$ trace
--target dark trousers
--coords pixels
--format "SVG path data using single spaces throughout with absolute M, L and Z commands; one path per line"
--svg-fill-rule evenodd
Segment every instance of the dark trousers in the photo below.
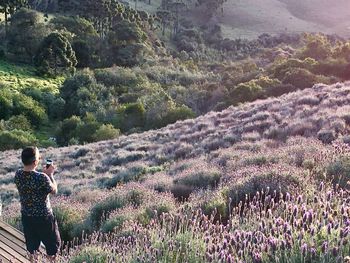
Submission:
M 26 241 L 26 246 L 29 253 L 33 254 L 34 252 L 39 250 L 40 245 L 41 241 L 45 246 L 47 255 L 52 256 L 56 255 L 59 250 L 61 243 L 60 235 L 58 229 L 57 221 L 54 215 L 44 216 L 28 216 L 22 215 L 22 221 L 25 239 Z

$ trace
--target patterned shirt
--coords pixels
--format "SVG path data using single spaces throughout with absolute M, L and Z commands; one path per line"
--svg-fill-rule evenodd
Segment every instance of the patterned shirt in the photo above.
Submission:
M 46 174 L 35 171 L 26 172 L 21 169 L 16 172 L 15 179 L 15 183 L 19 192 L 20 199 L 21 205 L 21 211 L 23 215 L 30 216 L 45 216 L 52 215 L 52 210 L 50 202 L 49 195 L 52 191 L 51 183 L 50 179 Z

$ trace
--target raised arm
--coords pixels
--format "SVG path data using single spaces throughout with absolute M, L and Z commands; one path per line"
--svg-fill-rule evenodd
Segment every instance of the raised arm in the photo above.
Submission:
M 57 194 L 58 190 L 57 184 L 56 179 L 55 181 L 53 174 L 54 176 L 55 166 L 51 166 L 47 168 L 45 166 L 43 172 L 47 177 L 48 184 L 49 186 L 47 191 L 48 193 Z M 52 189 L 51 190 L 51 191 L 48 190 Z

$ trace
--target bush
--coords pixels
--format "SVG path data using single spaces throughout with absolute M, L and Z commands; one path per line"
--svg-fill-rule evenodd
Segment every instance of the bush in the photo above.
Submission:
M 120 107 L 117 112 L 117 114 L 114 121 L 115 126 L 122 130 L 121 131 L 125 132 L 131 130 L 129 129 L 138 128 L 143 128 L 145 124 L 145 111 L 144 106 L 140 103 L 130 103 Z
M 101 227 L 101 231 L 105 233 L 119 231 L 117 230 L 121 230 L 124 224 L 128 219 L 126 216 L 122 215 L 120 215 L 110 218 L 103 223 Z
M 177 184 L 188 186 L 194 188 L 200 188 L 205 189 L 209 187 L 216 187 L 222 175 L 220 171 L 216 169 L 210 169 L 212 170 L 198 171 L 192 171 L 191 173 L 183 175 L 178 178 L 174 179 L 174 183 Z
M 79 159 L 78 158 L 86 156 L 90 151 L 88 148 L 80 148 L 79 150 L 72 154 L 71 154 L 70 158 L 71 157 L 75 159 Z
M 77 211 L 72 207 L 66 206 L 58 206 L 53 208 L 53 211 L 58 223 L 59 228 L 61 237 L 63 241 L 68 242 L 66 241 L 71 241 L 75 236 L 73 230 L 75 226 L 81 223 L 83 219 L 82 217 L 83 215 Z
M 265 90 L 265 93 L 267 97 L 272 96 L 277 97 L 282 95 L 285 94 L 296 91 L 297 89 L 298 88 L 290 84 L 282 84 L 284 83 L 277 85 L 269 87 Z
M 113 125 L 109 124 L 103 124 L 95 133 L 95 140 L 97 141 L 114 139 L 118 137 L 120 135 L 120 131 L 119 130 L 114 128 Z
M 69 144 L 69 141 L 77 136 L 76 131 L 77 133 L 77 128 L 81 125 L 82 121 L 79 116 L 73 116 L 68 119 L 65 119 L 60 125 L 57 131 L 56 130 L 56 135 L 57 143 L 61 146 L 65 146 Z
M 173 180 L 174 185 L 172 186 L 171 191 L 176 198 L 180 200 L 187 199 L 192 192 L 197 189 L 204 189 L 213 188 L 217 186 L 220 180 L 222 173 L 218 169 L 214 168 L 209 168 L 209 167 L 205 170 L 197 170 L 193 168 L 188 171 L 183 171 L 178 177 Z
M 327 167 L 327 176 L 331 182 L 335 185 L 335 184 L 339 184 L 339 186 L 346 189 L 350 189 L 350 184 L 348 183 L 350 180 L 350 157 L 348 156 L 342 156 L 336 160 Z
M 118 166 L 123 165 L 127 163 L 137 161 L 143 158 L 144 156 L 144 152 L 140 151 L 135 151 L 133 152 L 126 152 L 124 153 L 122 152 L 113 157 L 110 158 L 105 161 L 105 165 L 112 166 Z
M 118 186 L 116 185 L 127 183 L 132 181 L 136 181 L 140 180 L 145 173 L 145 171 L 144 167 L 132 167 L 132 168 L 122 171 L 121 171 L 115 176 L 109 179 L 103 183 L 103 186 L 108 188 L 112 188 Z
M 330 144 L 336 139 L 336 135 L 334 131 L 332 130 L 322 130 L 317 133 L 317 138 L 321 141 L 326 144 Z
M 257 99 L 263 95 L 263 91 L 262 87 L 258 85 L 255 81 L 249 81 L 251 82 L 242 83 L 238 84 L 230 93 L 230 95 L 232 99 L 234 104 L 236 104 L 242 102 L 248 102 L 253 101 Z
M 183 120 L 191 118 L 194 118 L 195 116 L 194 112 L 189 108 L 186 106 L 180 106 L 182 107 L 177 107 L 173 109 L 170 109 L 168 113 L 161 119 L 159 124 L 156 126 L 161 127 L 163 127 L 169 124 L 175 123 L 175 122 L 179 120 Z
M 12 116 L 7 122 L 6 120 L 6 125 L 8 130 L 21 130 L 29 132 L 32 131 L 32 128 L 30 123 L 27 118 L 23 115 L 18 115 L 16 116 Z
M 327 38 L 326 36 L 322 35 L 313 34 L 309 34 L 307 35 L 306 36 L 306 45 L 304 49 L 300 52 L 299 57 L 303 59 L 306 58 L 312 58 L 318 60 L 323 60 L 331 56 L 332 54 L 332 49 L 331 44 Z
M 220 191 L 216 192 L 211 192 L 210 194 L 206 194 L 203 198 L 201 195 L 201 204 L 200 206 L 203 211 L 204 215 L 211 216 L 215 214 L 214 220 L 220 220 L 218 221 L 227 220 L 228 218 L 229 213 L 228 209 L 228 205 L 227 207 L 228 202 L 225 198 L 225 195 Z
M 115 194 L 100 202 L 95 205 L 91 208 L 90 216 L 89 218 L 93 227 L 95 228 L 100 226 L 103 221 L 107 218 L 108 214 L 109 213 L 117 209 L 124 207 L 127 203 L 125 196 L 121 195 Z
M 315 75 L 308 70 L 307 69 L 297 68 L 293 68 L 287 72 L 282 81 L 285 84 L 290 84 L 298 88 L 299 89 L 312 88 L 314 84 L 320 83 L 329 84 L 329 79 L 323 76 L 319 75 Z
M 11 131 L 0 131 L 0 151 L 3 151 L 11 149 L 19 149 L 29 145 L 35 145 L 39 142 L 35 136 L 28 132 L 20 130 L 13 130 Z
M 174 203 L 169 203 L 160 201 L 160 202 L 157 203 L 146 207 L 143 213 L 139 214 L 137 217 L 137 221 L 143 225 L 148 225 L 152 219 L 159 218 L 159 216 L 163 214 L 164 213 L 168 213 L 172 211 L 175 207 Z
M 47 120 L 47 115 L 45 110 L 38 102 L 27 96 L 23 94 L 14 94 L 12 97 L 12 114 L 14 115 L 18 115 L 22 114 L 28 118 L 33 125 L 39 125 Z
M 70 263 L 103 263 L 107 262 L 112 258 L 112 254 L 106 251 L 102 248 L 97 246 L 89 246 L 83 248 L 75 255 L 70 259 Z
M 281 174 L 274 171 L 266 173 L 254 175 L 240 182 L 236 182 L 231 186 L 227 190 L 227 197 L 232 199 L 232 206 L 237 206 L 240 202 L 244 202 L 247 198 L 249 199 L 254 196 L 257 192 L 262 190 L 266 192 L 266 189 L 269 188 L 269 192 L 270 194 L 274 192 L 280 193 L 293 192 L 301 186 L 301 182 L 299 178 L 288 173 Z

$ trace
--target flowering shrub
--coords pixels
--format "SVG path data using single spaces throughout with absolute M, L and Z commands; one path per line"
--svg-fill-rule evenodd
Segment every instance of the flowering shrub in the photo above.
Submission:
M 334 184 L 338 184 L 340 187 L 348 189 L 350 188 L 349 182 L 350 178 L 350 157 L 348 156 L 342 156 L 336 160 L 328 166 L 327 171 L 327 175 L 331 180 Z
M 237 208 L 233 208 L 227 224 L 215 223 L 214 218 L 203 214 L 200 209 L 190 211 L 185 208 L 180 209 L 175 215 L 165 214 L 146 227 L 133 223 L 132 230 L 133 235 L 121 237 L 114 233 L 104 236 L 96 233 L 84 244 L 82 248 L 78 247 L 66 254 L 68 258 L 84 251 L 84 247 L 92 246 L 101 248 L 101 255 L 107 255 L 116 262 L 242 262 L 288 262 L 292 263 L 303 262 L 344 262 L 349 250 L 349 208 L 346 202 L 349 193 L 332 189 L 322 183 L 310 196 L 277 192 L 272 195 L 258 191 L 249 202 L 244 201 Z M 273 195 L 279 196 L 277 202 Z M 93 248 L 90 255 L 95 255 Z
M 221 112 L 211 112 L 199 118 L 175 123 L 159 130 L 125 136 L 112 140 L 86 145 L 82 148 L 77 146 L 42 151 L 43 158 L 53 158 L 60 169 L 57 179 L 62 187 L 59 193 L 69 196 L 51 197 L 64 239 L 70 241 L 70 248 L 62 250 L 63 262 L 85 255 L 105 254 L 110 262 L 284 262 L 288 263 L 313 262 L 346 262 L 345 257 L 349 255 L 348 230 L 349 225 L 348 160 L 350 149 L 346 138 L 349 131 L 348 119 L 348 106 L 350 102 L 350 90 L 347 83 L 331 86 L 317 85 L 313 88 L 274 98 L 229 108 Z M 14 171 L 19 168 L 18 162 L 19 150 L 0 153 L 1 178 L 0 194 L 4 204 L 3 219 L 20 229 L 20 208 L 14 200 L 18 197 L 12 180 Z M 332 131 L 331 143 L 325 144 L 328 135 L 323 131 Z M 316 190 L 321 180 L 331 185 Z

